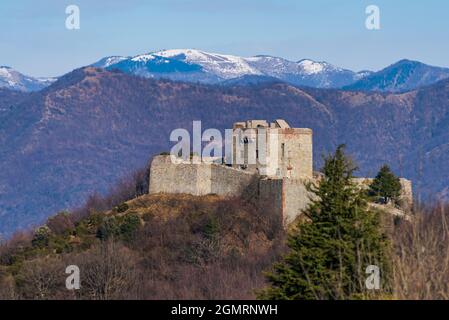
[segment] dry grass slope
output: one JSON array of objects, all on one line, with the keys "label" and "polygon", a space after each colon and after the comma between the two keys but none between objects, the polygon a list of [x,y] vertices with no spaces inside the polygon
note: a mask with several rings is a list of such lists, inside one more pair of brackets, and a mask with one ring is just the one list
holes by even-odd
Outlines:
[{"label": "dry grass slope", "polygon": [[[284,250],[284,234],[280,221],[273,220],[270,212],[237,198],[225,199],[212,195],[201,197],[158,194],[141,196],[102,213],[93,211],[63,232],[60,227],[57,235],[53,229],[43,245],[36,242],[36,236],[19,235],[0,248],[0,298],[13,299],[169,299],[255,299],[255,290],[265,286],[263,271],[269,268]],[[83,270],[82,289],[74,294],[65,289],[65,265],[76,264]],[[132,223],[137,216],[138,222]]]}]

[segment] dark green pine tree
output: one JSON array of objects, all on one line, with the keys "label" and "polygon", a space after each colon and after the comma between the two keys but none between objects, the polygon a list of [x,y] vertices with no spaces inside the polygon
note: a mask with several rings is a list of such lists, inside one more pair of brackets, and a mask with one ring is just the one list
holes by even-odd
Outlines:
[{"label": "dark green pine tree", "polygon": [[392,200],[395,201],[399,198],[401,190],[401,186],[400,179],[393,174],[388,165],[383,165],[379,172],[371,184],[369,190],[369,194],[375,197],[379,200],[383,200],[383,203],[388,203]]},{"label": "dark green pine tree", "polygon": [[[388,255],[389,246],[388,241],[382,230],[378,212],[372,212],[368,208],[364,193],[352,182],[353,172],[357,169],[345,155],[343,146],[339,146],[334,155],[326,156],[323,171],[324,175],[318,185],[312,184],[308,187],[312,194],[312,202],[303,214],[307,217],[306,221],[298,222],[298,227],[289,236],[288,244],[290,251],[280,262],[275,264],[272,272],[266,274],[270,286],[258,293],[258,298],[263,299],[285,300],[296,299],[351,299],[372,297],[389,293],[388,278],[390,271]],[[365,273],[368,265],[375,265],[379,267],[381,272],[381,290],[373,291],[367,290],[365,284],[366,279],[369,275]]]}]

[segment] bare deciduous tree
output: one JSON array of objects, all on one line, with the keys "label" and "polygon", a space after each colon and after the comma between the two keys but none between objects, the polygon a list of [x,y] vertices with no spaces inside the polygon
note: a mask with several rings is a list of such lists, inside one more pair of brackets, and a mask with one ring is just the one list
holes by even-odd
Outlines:
[{"label": "bare deciduous tree", "polygon": [[96,246],[87,252],[76,257],[75,262],[79,267],[81,272],[81,276],[82,298],[99,299],[99,300],[118,299],[136,298],[136,293],[138,289],[139,280],[138,282],[139,273],[136,262],[137,258],[128,248],[112,241],[109,241]]},{"label": "bare deciduous tree", "polygon": [[64,288],[64,271],[65,269],[60,258],[49,258],[45,257],[25,262],[18,277],[17,276],[18,287],[21,297],[28,299],[51,299],[57,297],[57,292],[62,290]]}]

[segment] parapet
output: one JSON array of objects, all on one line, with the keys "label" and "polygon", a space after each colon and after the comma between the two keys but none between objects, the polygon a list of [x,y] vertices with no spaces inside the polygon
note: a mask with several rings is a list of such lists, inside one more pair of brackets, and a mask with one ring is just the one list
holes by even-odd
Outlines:
[{"label": "parapet", "polygon": [[278,120],[275,120],[273,124],[275,125],[275,127],[283,129],[291,128],[290,126],[285,120],[281,119],[276,119]]},{"label": "parapet", "polygon": [[269,123],[265,120],[248,120],[244,122],[238,122],[234,123],[233,128],[234,129],[256,129],[260,128],[281,129],[288,129],[292,127],[284,120],[282,119],[277,119],[273,122]]}]

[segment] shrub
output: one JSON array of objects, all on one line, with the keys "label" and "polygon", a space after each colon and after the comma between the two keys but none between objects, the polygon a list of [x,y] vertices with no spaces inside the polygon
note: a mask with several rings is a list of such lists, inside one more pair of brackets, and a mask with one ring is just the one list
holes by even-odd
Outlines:
[{"label": "shrub", "polygon": [[106,217],[98,228],[95,236],[101,240],[106,240],[119,234],[119,224],[116,217],[112,216],[108,217]]},{"label": "shrub", "polygon": [[35,248],[36,247],[42,248],[48,246],[49,242],[50,234],[50,230],[47,226],[43,226],[41,227],[40,227],[35,231],[34,236],[32,240],[32,244]]},{"label": "shrub", "polygon": [[59,213],[54,216],[49,218],[46,225],[48,226],[51,231],[55,234],[60,235],[69,231],[73,229],[74,225],[70,218],[69,213],[64,211]]},{"label": "shrub", "polygon": [[207,217],[207,221],[203,228],[202,232],[205,238],[210,240],[214,240],[218,237],[220,230],[220,225],[219,221],[217,217],[213,215],[211,215]]},{"label": "shrub", "polygon": [[445,204],[441,204],[434,207],[420,208],[416,209],[412,221],[403,220],[395,225],[394,231],[392,232],[394,248],[393,262],[394,280],[394,296],[396,299],[415,300],[449,300],[449,205]]},{"label": "shrub", "polygon": [[125,212],[129,209],[129,205],[125,202],[120,204],[116,207],[116,211],[119,213],[123,213]]},{"label": "shrub", "polygon": [[130,214],[125,215],[121,224],[120,225],[120,235],[122,239],[128,241],[132,239],[137,231],[141,224],[141,221],[139,215],[134,213],[130,213]]},{"label": "shrub", "polygon": [[98,228],[95,236],[101,240],[105,240],[109,239],[113,237],[127,241],[132,240],[136,232],[141,225],[141,221],[139,215],[135,213],[130,213],[122,217],[112,216],[107,216]]}]

